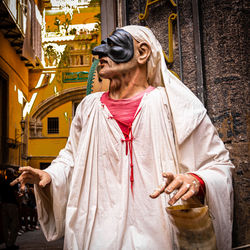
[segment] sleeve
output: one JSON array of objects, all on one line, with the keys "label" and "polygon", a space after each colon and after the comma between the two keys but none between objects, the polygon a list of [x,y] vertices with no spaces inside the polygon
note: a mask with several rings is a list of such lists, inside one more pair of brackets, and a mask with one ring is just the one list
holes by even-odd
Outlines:
[{"label": "sleeve", "polygon": [[203,201],[204,200],[205,190],[205,184],[204,182],[200,177],[193,173],[188,173],[190,174],[198,180],[200,184],[200,187],[197,195],[195,195]]},{"label": "sleeve", "polygon": [[41,188],[37,185],[35,185],[35,192],[38,216],[39,221],[42,229],[47,240],[50,241],[58,239],[63,237],[65,225],[66,207],[68,199],[69,191],[71,183],[71,179],[74,166],[75,156],[76,155],[81,132],[81,104],[79,104],[76,114],[73,120],[71,125],[70,134],[67,142],[65,148],[61,150],[58,156],[45,171],[51,176],[52,180],[50,184],[44,188]]},{"label": "sleeve", "polygon": [[212,124],[208,116],[206,115],[201,122],[185,141],[180,146],[180,154],[181,158],[180,160],[182,167],[188,171],[192,172],[202,179],[204,181],[206,190],[205,201],[209,208],[216,236],[218,249],[231,249],[232,239],[233,200],[232,174],[234,167],[229,158],[229,153],[226,149],[222,141],[219,137],[216,130]]}]

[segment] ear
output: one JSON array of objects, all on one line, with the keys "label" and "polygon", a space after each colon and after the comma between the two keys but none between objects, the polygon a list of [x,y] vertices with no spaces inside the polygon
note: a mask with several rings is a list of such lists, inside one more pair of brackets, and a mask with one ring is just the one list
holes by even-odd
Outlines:
[{"label": "ear", "polygon": [[141,42],[137,44],[138,48],[139,55],[137,59],[138,63],[142,65],[145,64],[146,64],[148,59],[151,54],[151,49],[150,45],[146,42]]}]

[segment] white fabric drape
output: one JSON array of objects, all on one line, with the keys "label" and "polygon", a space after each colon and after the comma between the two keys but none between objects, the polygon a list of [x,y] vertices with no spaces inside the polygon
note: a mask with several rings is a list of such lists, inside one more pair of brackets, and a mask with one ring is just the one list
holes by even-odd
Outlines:
[{"label": "white fabric drape", "polygon": [[[144,95],[139,107],[140,111],[133,123],[132,129],[133,133],[134,196],[131,192],[129,178],[130,173],[129,156],[125,154],[126,145],[123,141],[124,137],[117,123],[113,119],[109,119],[110,113],[106,107],[100,101],[101,93],[90,94],[79,105],[74,119],[72,123],[70,135],[66,146],[46,171],[51,175],[50,194],[46,194],[42,188],[35,187],[39,219],[47,240],[54,240],[64,235],[64,249],[156,249],[175,249],[176,244],[172,226],[165,211],[169,196],[163,195],[154,200],[148,197],[163,180],[162,171],[181,172],[194,172],[202,178],[206,185],[206,199],[214,218],[213,222],[216,234],[218,249],[231,249],[232,207],[232,192],[231,173],[233,166],[229,159],[228,153],[206,114],[206,110],[195,96],[163,66],[162,52],[158,50],[154,62],[158,60],[155,68],[161,71],[165,87],[158,87],[150,93]],[[145,27],[142,31],[124,27],[138,40],[143,38],[136,33],[146,33],[151,40],[151,32]],[[176,130],[179,153],[179,165],[180,169],[176,169],[177,155],[175,142],[173,134],[173,124]],[[156,84],[150,83],[155,86],[159,85],[156,79]]]},{"label": "white fabric drape", "polygon": [[32,43],[32,7],[34,3],[33,1],[28,0],[27,3],[27,12],[26,27],[25,34],[22,51],[22,56],[26,58],[34,65],[35,65],[35,57],[33,48]]},{"label": "white fabric drape", "polygon": [[41,29],[42,17],[37,6],[34,1],[35,0],[28,0],[27,3],[28,7],[27,10],[27,14],[25,36],[22,51],[22,56],[26,58],[35,66],[36,62],[36,57],[38,57],[41,61]]}]

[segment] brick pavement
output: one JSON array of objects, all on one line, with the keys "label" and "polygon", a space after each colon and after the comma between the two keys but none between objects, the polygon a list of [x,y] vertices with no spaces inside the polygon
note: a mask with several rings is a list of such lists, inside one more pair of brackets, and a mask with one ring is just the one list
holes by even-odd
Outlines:
[{"label": "brick pavement", "polygon": [[[33,230],[35,231],[30,231],[26,232],[20,236],[17,237],[16,245],[18,245],[20,250],[62,250],[63,248],[63,239],[51,242],[47,242],[41,230]],[[4,250],[5,249],[5,245],[4,244],[0,244],[0,250]]]}]

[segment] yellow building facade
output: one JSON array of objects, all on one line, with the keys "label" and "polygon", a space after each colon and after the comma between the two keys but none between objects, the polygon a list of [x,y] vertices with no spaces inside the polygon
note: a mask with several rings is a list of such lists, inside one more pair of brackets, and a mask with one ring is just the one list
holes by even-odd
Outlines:
[{"label": "yellow building facade", "polygon": [[[100,17],[100,1],[86,1],[82,0],[79,6],[66,11],[59,6],[53,7],[51,1],[36,0],[22,1],[17,0],[13,1],[4,0],[0,4],[0,15],[5,16],[0,23],[0,153],[0,168],[1,174],[7,168],[12,167],[17,169],[21,166],[28,165],[37,168],[45,168],[58,154],[60,150],[64,147],[68,137],[71,123],[77,106],[86,94],[87,90],[87,83],[93,58],[91,52],[92,48],[99,44],[101,40]],[[106,85],[95,77],[92,91],[98,91],[106,89]],[[34,21],[30,18],[35,16]]]},{"label": "yellow building facade", "polygon": [[[40,47],[39,42],[39,37],[37,34],[41,31],[41,27],[39,21],[42,15],[43,7],[42,1],[29,1],[30,5],[24,5],[23,1],[6,1],[4,0],[0,2],[0,13],[1,17],[0,30],[0,170],[2,171],[9,167],[15,168],[27,163],[27,158],[25,152],[27,144],[25,140],[25,133],[27,133],[27,122],[23,117],[23,109],[26,103],[29,99],[29,75],[30,69],[38,66],[40,54],[37,48]],[[31,27],[31,15],[33,15],[33,27]]]},{"label": "yellow building facade", "polygon": [[96,3],[92,6],[80,6],[70,12],[63,11],[59,8],[54,8],[46,9],[43,15],[44,27],[42,34],[42,40],[43,54],[42,61],[43,67],[37,68],[30,71],[29,90],[29,101],[24,108],[23,115],[28,117],[28,163],[33,167],[43,169],[47,167],[65,145],[69,134],[70,125],[72,121],[77,106],[86,94],[87,84],[90,68],[92,64],[92,56],[91,51],[93,47],[100,43],[101,38],[101,34],[99,18],[100,14],[100,5]]}]

